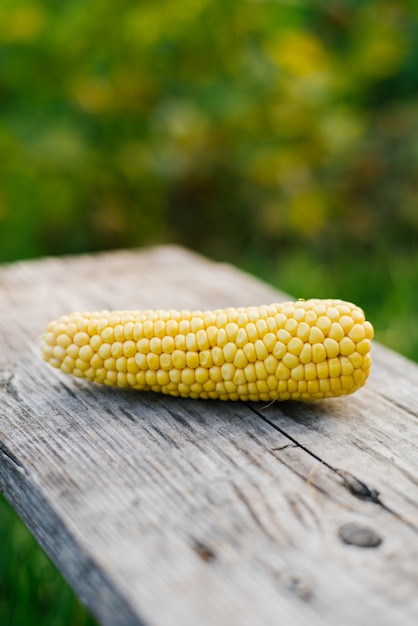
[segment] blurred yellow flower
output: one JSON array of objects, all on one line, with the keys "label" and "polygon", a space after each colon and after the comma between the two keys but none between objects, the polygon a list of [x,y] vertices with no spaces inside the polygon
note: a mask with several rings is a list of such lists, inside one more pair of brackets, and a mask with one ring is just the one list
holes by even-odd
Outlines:
[{"label": "blurred yellow flower", "polygon": [[28,42],[33,40],[39,35],[43,28],[45,21],[45,14],[40,6],[19,6],[6,9],[0,9],[0,41],[4,43],[9,43]]},{"label": "blurred yellow flower", "polygon": [[326,70],[329,63],[328,55],[321,41],[316,35],[302,31],[286,30],[281,32],[271,41],[267,45],[266,52],[270,59],[281,69],[297,77],[303,77],[316,72]]},{"label": "blurred yellow flower", "polygon": [[94,113],[103,111],[112,110],[116,104],[113,86],[106,80],[94,77],[81,77],[76,80],[70,88],[72,96],[79,105],[87,111]]}]

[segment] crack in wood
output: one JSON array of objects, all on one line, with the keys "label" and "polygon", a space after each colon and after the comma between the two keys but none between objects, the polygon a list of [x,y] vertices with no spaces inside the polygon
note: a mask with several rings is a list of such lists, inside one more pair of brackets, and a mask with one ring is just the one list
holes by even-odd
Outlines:
[{"label": "crack in wood", "polygon": [[348,489],[351,494],[360,499],[372,502],[376,504],[383,505],[379,497],[379,491],[369,487],[362,481],[349,472],[335,468],[334,470],[341,479],[342,485]]},{"label": "crack in wood", "polygon": [[273,448],[270,449],[273,451],[281,451],[288,448],[294,448],[298,447],[296,443],[292,442],[292,443],[283,444],[283,445]]},{"label": "crack in wood", "polygon": [[6,461],[10,463],[21,473],[27,474],[28,473],[24,466],[22,465],[14,455],[3,442],[0,441],[0,455],[2,455],[6,460]]},{"label": "crack in wood", "polygon": [[[262,420],[290,440],[291,443],[278,448],[279,451],[290,447],[299,448],[315,459],[322,465],[328,468],[334,474],[338,476],[340,485],[347,489],[351,495],[361,500],[368,501],[379,506],[383,509],[408,526],[414,532],[418,533],[418,525],[407,519],[396,511],[384,503],[380,497],[379,491],[372,487],[369,487],[366,483],[347,471],[334,467],[295,439],[283,429],[260,413],[255,407],[248,405]],[[311,485],[329,497],[331,495],[327,492],[314,483],[310,482]],[[296,471],[290,464],[283,463],[297,475],[305,480],[307,479]],[[282,462],[276,455],[272,455]]]}]

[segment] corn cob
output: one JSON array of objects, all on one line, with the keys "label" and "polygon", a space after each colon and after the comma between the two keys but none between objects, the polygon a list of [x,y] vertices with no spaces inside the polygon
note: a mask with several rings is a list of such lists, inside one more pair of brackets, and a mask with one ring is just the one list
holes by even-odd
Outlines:
[{"label": "corn cob", "polygon": [[264,401],[279,400],[311,400],[346,395],[363,386],[368,376],[371,363],[370,351],[373,327],[365,318],[362,310],[353,304],[338,300],[309,299],[263,306],[206,311],[110,311],[74,313],[49,323],[41,341],[43,358],[53,366],[75,376],[108,385],[155,391],[175,396],[207,399]]}]

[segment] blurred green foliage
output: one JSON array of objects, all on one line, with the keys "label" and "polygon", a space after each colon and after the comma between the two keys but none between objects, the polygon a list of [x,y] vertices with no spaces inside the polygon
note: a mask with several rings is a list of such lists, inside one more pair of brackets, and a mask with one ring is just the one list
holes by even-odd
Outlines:
[{"label": "blurred green foliage", "polygon": [[0,262],[52,254],[63,254],[174,241],[248,269],[298,297],[335,296],[353,300],[365,308],[380,340],[418,361],[418,189],[418,4],[413,0],[121,0],[3,0],[0,9]]},{"label": "blurred green foliage", "polygon": [[94,626],[95,623],[62,579],[46,556],[41,550],[22,522],[16,516],[11,508],[0,494],[0,535],[1,539],[0,560],[0,623],[4,626],[80,626]]},{"label": "blurred green foliage", "polygon": [[398,305],[397,270],[408,272],[407,289],[417,270],[418,202],[417,194],[418,132],[418,7],[413,0],[184,0],[114,1],[3,0],[0,10],[0,261],[171,241],[181,242],[213,257],[230,260],[301,296],[313,290],[300,270],[317,273],[319,292],[358,299],[354,280],[360,278],[360,303],[375,313],[378,338],[418,359],[418,330],[412,341],[388,328],[381,307]]},{"label": "blurred green foliage", "polygon": [[418,215],[416,198],[418,57],[417,4],[406,0],[368,1],[183,0],[111,1],[3,0],[0,12],[1,72],[1,114],[0,147],[2,156],[0,260],[177,240],[213,254],[242,259],[248,250],[275,257],[278,246],[313,241],[330,256],[338,245],[376,246],[377,240],[411,242],[418,231]]}]

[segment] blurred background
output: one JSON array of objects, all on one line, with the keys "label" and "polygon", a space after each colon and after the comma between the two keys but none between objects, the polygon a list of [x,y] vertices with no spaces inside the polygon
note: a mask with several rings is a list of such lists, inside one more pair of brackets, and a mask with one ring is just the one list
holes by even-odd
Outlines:
[{"label": "blurred background", "polygon": [[[43,256],[177,242],[218,260],[232,262],[297,297],[342,297],[364,307],[380,341],[418,362],[418,4],[413,0],[74,0],[1,0],[0,15],[0,263]],[[3,499],[0,503],[0,624],[23,626],[30,623],[76,626],[94,624]]]}]

